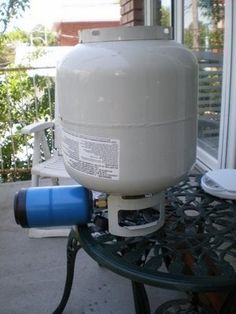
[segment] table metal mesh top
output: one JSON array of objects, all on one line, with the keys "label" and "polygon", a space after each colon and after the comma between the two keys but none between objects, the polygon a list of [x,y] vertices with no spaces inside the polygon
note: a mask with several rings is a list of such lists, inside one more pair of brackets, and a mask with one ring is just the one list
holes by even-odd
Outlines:
[{"label": "table metal mesh top", "polygon": [[[147,236],[128,238],[111,235],[108,231],[100,229],[92,223],[87,226],[78,226],[79,240],[83,248],[99,263],[109,268],[113,271],[132,280],[171,289],[198,291],[214,291],[236,287],[236,202],[217,198],[206,193],[200,188],[200,175],[191,175],[185,180],[166,191],[165,215],[165,224],[161,229]],[[97,215],[103,216],[102,212]]]}]

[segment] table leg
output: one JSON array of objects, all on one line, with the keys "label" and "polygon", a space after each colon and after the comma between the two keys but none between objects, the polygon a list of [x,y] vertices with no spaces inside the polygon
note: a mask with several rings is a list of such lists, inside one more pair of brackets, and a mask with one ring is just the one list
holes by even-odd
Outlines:
[{"label": "table leg", "polygon": [[236,312],[236,304],[235,300],[236,296],[236,290],[232,290],[228,295],[219,313],[222,314],[231,314],[236,313],[235,310]]},{"label": "table leg", "polygon": [[134,301],[136,314],[150,314],[150,307],[148,297],[145,289],[144,284],[133,281],[132,282],[132,286]]},{"label": "table leg", "polygon": [[58,306],[54,312],[52,313],[55,314],[59,314],[63,313],[63,311],[68,301],[70,295],[73,282],[75,264],[76,256],[78,251],[81,247],[78,242],[78,236],[76,232],[72,229],[69,235],[67,245],[67,268],[66,281],[65,283],[63,295],[61,300]]},{"label": "table leg", "polygon": [[176,299],[165,302],[156,309],[155,314],[163,314],[178,313],[207,314],[218,314],[213,309],[208,306],[204,304],[199,303],[195,295],[190,299]]}]

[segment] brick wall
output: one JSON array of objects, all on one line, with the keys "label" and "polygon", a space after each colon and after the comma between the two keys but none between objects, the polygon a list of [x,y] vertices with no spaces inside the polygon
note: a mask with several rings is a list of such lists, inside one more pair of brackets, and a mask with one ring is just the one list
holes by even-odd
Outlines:
[{"label": "brick wall", "polygon": [[144,0],[120,0],[121,11],[121,24],[125,26],[129,26],[142,25],[144,24]]},{"label": "brick wall", "polygon": [[114,27],[120,25],[120,21],[101,21],[95,22],[97,21],[93,22],[63,22],[55,24],[53,28],[57,32],[58,36],[58,45],[63,46],[72,46],[77,44],[79,40],[78,36],[79,31],[83,29],[99,28],[106,27]]}]

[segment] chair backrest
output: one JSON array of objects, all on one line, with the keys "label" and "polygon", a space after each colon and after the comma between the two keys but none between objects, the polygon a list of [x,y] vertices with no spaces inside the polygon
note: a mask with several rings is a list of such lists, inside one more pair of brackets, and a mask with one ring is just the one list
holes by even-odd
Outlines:
[{"label": "chair backrest", "polygon": [[57,85],[56,83],[55,86],[55,116],[54,120],[55,124],[54,129],[54,147],[58,154],[61,155],[62,153],[61,145],[62,139],[62,134],[60,120],[59,109],[58,102]]}]

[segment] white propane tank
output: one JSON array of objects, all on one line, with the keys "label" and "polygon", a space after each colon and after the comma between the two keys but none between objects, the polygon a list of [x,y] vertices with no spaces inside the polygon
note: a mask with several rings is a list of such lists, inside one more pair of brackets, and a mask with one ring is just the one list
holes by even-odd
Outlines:
[{"label": "white propane tank", "polygon": [[[87,188],[108,193],[108,210],[109,232],[125,236],[133,236],[150,233],[164,224],[163,196],[161,192],[166,188],[178,182],[189,170],[195,162],[196,148],[197,86],[197,60],[190,51],[171,39],[170,29],[146,26],[122,27],[82,31],[81,41],[59,64],[57,70],[57,92],[62,130],[63,144],[62,148],[66,169],[72,177]],[[140,210],[151,207],[160,212],[157,220],[136,226],[129,226],[120,221],[119,210]]]}]

